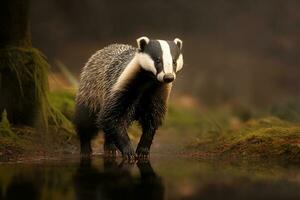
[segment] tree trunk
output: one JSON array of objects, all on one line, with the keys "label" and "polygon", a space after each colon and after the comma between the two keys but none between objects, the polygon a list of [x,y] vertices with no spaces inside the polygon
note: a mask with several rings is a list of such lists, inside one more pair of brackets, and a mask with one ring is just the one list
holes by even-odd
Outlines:
[{"label": "tree trunk", "polygon": [[0,3],[0,47],[7,46],[7,45],[12,46],[19,46],[24,47],[31,46],[31,41],[29,25],[29,0],[1,0]]},{"label": "tree trunk", "polygon": [[1,0],[0,3],[0,112],[7,111],[7,116],[9,121],[14,124],[35,125],[38,116],[43,113],[44,121],[47,123],[46,114],[48,84],[47,75],[48,64],[43,55],[36,49],[32,48],[29,23],[29,6],[30,0]]}]

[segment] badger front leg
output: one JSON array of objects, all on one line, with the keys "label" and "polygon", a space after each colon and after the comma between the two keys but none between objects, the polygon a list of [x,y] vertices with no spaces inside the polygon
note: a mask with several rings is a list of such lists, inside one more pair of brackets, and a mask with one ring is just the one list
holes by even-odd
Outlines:
[{"label": "badger front leg", "polygon": [[163,120],[167,109],[167,104],[168,98],[171,88],[171,84],[167,84],[165,85],[157,85],[150,89],[147,93],[143,95],[141,99],[141,103],[138,108],[137,117],[142,128],[142,132],[143,132],[141,137],[137,148],[136,153],[139,158],[147,158],[149,154],[151,145],[154,137],[155,133],[159,126],[161,126]]},{"label": "badger front leg", "polygon": [[162,123],[166,110],[165,101],[160,101],[156,100],[152,102],[153,103],[148,102],[148,107],[144,107],[144,111],[139,115],[141,115],[139,121],[140,124],[142,128],[142,135],[139,142],[137,147],[136,152],[138,158],[148,158],[148,156],[150,152],[150,148],[152,144],[153,139],[157,129]]},{"label": "badger front leg", "polygon": [[147,158],[150,152],[150,148],[156,131],[158,127],[155,127],[151,126],[151,123],[147,123],[145,121],[143,125],[142,123],[142,132],[143,132],[137,147],[136,153],[138,158]]}]

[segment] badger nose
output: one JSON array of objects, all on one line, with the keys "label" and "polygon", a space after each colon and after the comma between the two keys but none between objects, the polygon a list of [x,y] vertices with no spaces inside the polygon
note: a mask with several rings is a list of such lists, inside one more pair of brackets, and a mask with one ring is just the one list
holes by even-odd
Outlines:
[{"label": "badger nose", "polygon": [[163,80],[165,83],[169,83],[173,81],[175,78],[173,74],[169,73],[168,73],[164,75]]}]

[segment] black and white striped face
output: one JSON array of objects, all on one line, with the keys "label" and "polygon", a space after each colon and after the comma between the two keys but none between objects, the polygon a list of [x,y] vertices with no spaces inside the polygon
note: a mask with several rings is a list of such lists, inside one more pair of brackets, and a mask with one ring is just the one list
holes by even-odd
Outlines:
[{"label": "black and white striped face", "polygon": [[145,70],[153,73],[156,77],[158,81],[168,83],[173,82],[176,78],[176,73],[182,69],[183,65],[183,57],[181,52],[182,46],[182,41],[177,38],[173,41],[157,40],[151,40],[146,37],[142,37],[137,39],[138,47],[139,51],[137,55],[138,57],[138,61],[141,67]]}]

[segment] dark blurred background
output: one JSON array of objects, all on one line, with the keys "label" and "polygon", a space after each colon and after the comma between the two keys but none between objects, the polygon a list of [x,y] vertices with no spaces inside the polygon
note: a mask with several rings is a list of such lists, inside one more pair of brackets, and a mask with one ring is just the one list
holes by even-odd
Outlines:
[{"label": "dark blurred background", "polygon": [[33,0],[31,6],[31,18],[33,45],[44,52],[53,66],[52,70],[57,71],[55,64],[57,59],[77,75],[89,57],[97,50],[111,43],[128,43],[136,46],[135,39],[144,35],[153,38],[167,39],[172,40],[176,37],[182,38],[184,45],[184,52],[185,66],[175,85],[175,94],[192,97],[205,105],[236,104],[248,105],[262,108],[299,97],[300,89],[300,44],[300,0],[142,0],[132,0],[128,1],[120,0],[45,0],[41,1]]}]

